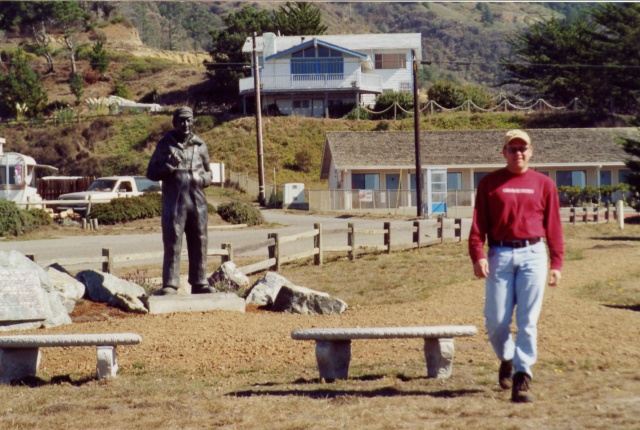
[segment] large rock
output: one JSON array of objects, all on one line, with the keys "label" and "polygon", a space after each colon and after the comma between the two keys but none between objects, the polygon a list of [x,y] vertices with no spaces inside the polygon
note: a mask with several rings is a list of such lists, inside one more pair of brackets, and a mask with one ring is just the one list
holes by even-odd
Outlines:
[{"label": "large rock", "polygon": [[347,308],[347,304],[342,300],[329,295],[329,294],[294,285],[282,285],[270,310],[276,311],[303,314],[319,314],[323,315],[338,314],[344,312]]},{"label": "large rock", "polygon": [[72,312],[76,303],[85,295],[85,286],[71,275],[62,267],[57,264],[54,264],[43,269],[47,272],[52,283],[53,288],[60,293],[68,313]]},{"label": "large rock", "polygon": [[112,300],[117,293],[133,298],[138,298],[145,295],[145,290],[139,285],[119,278],[110,274],[101,272],[94,270],[85,270],[80,272],[76,275],[76,279],[85,285],[86,291],[86,297],[92,301],[108,303]]},{"label": "large rock", "polygon": [[[231,292],[250,287],[249,286],[250,282],[249,278],[236,267],[235,263],[228,261],[224,263],[217,269],[212,274],[208,279],[209,285],[214,287],[221,292]],[[221,282],[224,287],[220,288]]]},{"label": "large rock", "polygon": [[137,313],[142,314],[146,314],[149,312],[142,301],[139,298],[120,293],[116,293],[113,297],[109,302],[109,306],[117,307],[127,312]]},{"label": "large rock", "polygon": [[38,278],[42,292],[41,299],[43,320],[26,322],[22,322],[0,321],[0,331],[15,330],[24,330],[42,327],[52,327],[64,324],[72,324],[65,305],[65,300],[61,294],[54,288],[53,283],[48,273],[41,267],[22,254],[16,251],[10,251],[6,252],[0,251],[0,267],[6,272],[22,273],[27,272],[34,272]]},{"label": "large rock", "polygon": [[264,306],[268,307],[272,306],[280,290],[283,285],[294,285],[284,277],[274,272],[267,272],[267,274],[257,280],[251,288],[245,300],[247,304],[253,304],[259,306]]}]

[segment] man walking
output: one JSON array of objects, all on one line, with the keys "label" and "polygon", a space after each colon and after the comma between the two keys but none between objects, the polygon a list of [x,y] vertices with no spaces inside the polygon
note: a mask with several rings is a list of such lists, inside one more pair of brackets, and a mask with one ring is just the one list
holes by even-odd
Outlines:
[{"label": "man walking", "polygon": [[[473,221],[469,237],[469,252],[476,277],[486,279],[485,305],[484,312],[489,341],[501,363],[499,371],[499,384],[504,389],[512,389],[511,401],[516,402],[532,402],[534,398],[531,392],[530,385],[533,375],[531,369],[537,358],[537,323],[541,310],[547,272],[547,251],[542,238],[546,238],[550,259],[549,286],[555,286],[560,282],[564,248],[558,198],[556,186],[550,178],[529,168],[529,161],[533,153],[530,136],[523,130],[510,130],[505,136],[502,152],[507,166],[487,175],[478,184]],[[515,308],[517,332],[514,343],[510,327]],[[486,239],[490,248],[486,257],[483,247]]]},{"label": "man walking", "polygon": [[216,291],[208,286],[206,274],[206,260],[208,235],[207,230],[208,218],[207,203],[204,188],[210,185],[212,180],[208,150],[206,145],[193,131],[193,111],[188,107],[180,107],[174,112],[173,119],[174,130],[169,131],[158,143],[149,163],[147,171],[147,178],[162,182],[162,230],[164,250],[163,269],[163,287],[159,294],[166,295],[176,294],[180,284],[180,263],[183,234],[185,234],[188,249],[189,267],[188,281],[191,286],[192,294],[211,293]]}]

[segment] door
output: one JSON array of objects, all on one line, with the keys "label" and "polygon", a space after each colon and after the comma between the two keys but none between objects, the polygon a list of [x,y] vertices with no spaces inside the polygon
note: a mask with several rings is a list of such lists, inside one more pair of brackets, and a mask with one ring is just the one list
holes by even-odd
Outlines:
[{"label": "door", "polygon": [[396,208],[401,206],[401,202],[400,183],[400,174],[385,174],[385,187],[388,198],[388,208]]},{"label": "door", "polygon": [[446,215],[447,188],[447,173],[446,169],[427,169],[427,204],[426,209],[427,216],[437,215],[441,214]]}]

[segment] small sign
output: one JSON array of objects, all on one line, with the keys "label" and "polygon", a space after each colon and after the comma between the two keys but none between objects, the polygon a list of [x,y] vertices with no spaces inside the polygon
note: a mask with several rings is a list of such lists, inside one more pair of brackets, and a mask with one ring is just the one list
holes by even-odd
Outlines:
[{"label": "small sign", "polygon": [[359,200],[362,202],[372,202],[373,200],[373,191],[371,190],[359,190]]},{"label": "small sign", "polygon": [[46,319],[43,292],[38,274],[34,271],[15,271],[4,269],[0,269],[0,322],[17,321],[37,321]]}]

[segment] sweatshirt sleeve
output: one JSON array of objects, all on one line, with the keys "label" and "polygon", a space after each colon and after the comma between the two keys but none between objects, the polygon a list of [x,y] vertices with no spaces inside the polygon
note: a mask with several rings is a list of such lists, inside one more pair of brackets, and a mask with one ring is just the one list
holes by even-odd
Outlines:
[{"label": "sweatshirt sleeve", "polygon": [[473,264],[474,263],[481,259],[486,257],[484,250],[484,245],[489,227],[488,218],[488,210],[487,193],[485,185],[486,181],[480,181],[477,191],[472,224],[468,241],[469,254]]},{"label": "sweatshirt sleeve", "polygon": [[554,184],[550,183],[547,200],[545,219],[545,231],[547,243],[549,249],[550,265],[550,269],[561,270],[563,265],[564,249],[564,244],[562,226],[560,212],[559,198],[557,190]]}]

